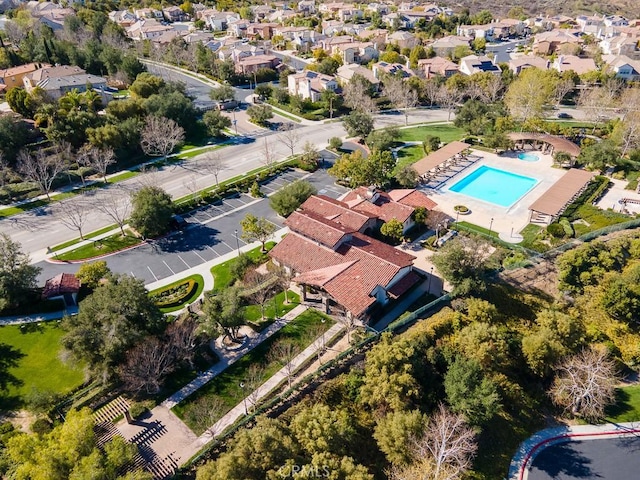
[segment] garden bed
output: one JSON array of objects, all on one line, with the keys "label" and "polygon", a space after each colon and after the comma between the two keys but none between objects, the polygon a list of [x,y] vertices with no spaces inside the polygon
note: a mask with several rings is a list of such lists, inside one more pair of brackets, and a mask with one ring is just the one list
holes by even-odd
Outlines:
[{"label": "garden bed", "polygon": [[190,276],[166,286],[149,292],[149,296],[153,299],[155,303],[163,313],[170,313],[182,309],[186,304],[191,303],[202,293],[204,286],[204,279],[200,274]]}]

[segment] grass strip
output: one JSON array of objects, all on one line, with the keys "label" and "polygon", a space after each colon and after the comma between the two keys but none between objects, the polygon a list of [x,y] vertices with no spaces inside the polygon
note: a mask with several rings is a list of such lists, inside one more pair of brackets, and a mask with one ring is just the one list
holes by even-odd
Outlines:
[{"label": "grass strip", "polygon": [[130,232],[124,231],[128,233],[122,236],[120,232],[114,235],[93,242],[82,246],[76,249],[55,256],[56,260],[71,261],[84,260],[115,252],[137,245],[142,244],[143,240],[138,237],[133,236]]},{"label": "grass strip", "polygon": [[[315,310],[307,310],[244,356],[184,401],[175,406],[172,411],[186,423],[198,436],[209,426],[214,423],[236,405],[240,403],[249,392],[241,388],[239,384],[246,383],[253,365],[259,365],[263,370],[262,382],[266,381],[283,367],[282,362],[269,358],[269,349],[279,340],[291,341],[301,351],[320,335],[331,327],[334,322],[328,317]],[[203,418],[199,406],[199,402],[206,402],[207,397],[217,397],[224,402],[226,409],[218,418],[213,417]]]},{"label": "grass strip", "polygon": [[[211,273],[214,279],[214,286],[213,291],[216,292],[228,287],[233,282],[233,275],[232,270],[238,260],[237,257],[211,267]],[[257,247],[247,252],[242,254],[246,256],[255,264],[261,263],[269,258],[261,252],[261,247]],[[275,246],[275,242],[271,241],[266,243],[265,246],[268,251]]]}]

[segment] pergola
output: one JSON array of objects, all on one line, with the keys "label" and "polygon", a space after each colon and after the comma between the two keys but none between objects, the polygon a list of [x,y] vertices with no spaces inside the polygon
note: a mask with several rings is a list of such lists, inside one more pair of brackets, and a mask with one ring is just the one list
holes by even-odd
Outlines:
[{"label": "pergola", "polygon": [[587,187],[594,175],[592,172],[576,169],[570,169],[566,174],[557,181],[529,207],[530,213],[530,221],[536,223],[540,223],[548,225],[558,218],[564,211]]},{"label": "pergola", "polygon": [[540,150],[544,153],[552,154],[556,151],[565,152],[575,159],[580,153],[580,147],[566,138],[550,134],[531,132],[513,132],[508,134],[509,138],[516,144],[516,148],[521,148],[526,144],[530,144],[536,149]]},{"label": "pergola", "polygon": [[433,170],[437,170],[451,166],[457,161],[465,158],[464,152],[470,148],[470,145],[466,143],[458,141],[454,141],[424,157],[413,165],[413,167],[420,177],[424,178],[426,176]]}]

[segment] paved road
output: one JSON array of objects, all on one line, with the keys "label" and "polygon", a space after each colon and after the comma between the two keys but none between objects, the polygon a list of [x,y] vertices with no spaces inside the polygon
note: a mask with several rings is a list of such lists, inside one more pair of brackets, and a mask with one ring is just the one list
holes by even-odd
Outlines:
[{"label": "paved road", "polygon": [[591,440],[567,442],[548,447],[538,454],[534,460],[528,476],[528,480],[561,480],[584,479],[615,480],[630,480],[638,477],[640,466],[640,437],[629,437],[625,438],[597,439]]},{"label": "paved road", "polygon": [[[230,198],[217,205],[211,205],[185,216],[189,225],[179,232],[162,239],[119,254],[110,256],[105,259],[110,269],[115,272],[130,274],[149,283],[165,278],[219,257],[245,245],[244,241],[240,238],[241,232],[240,222],[248,212],[266,218],[280,228],[282,227],[282,218],[277,216],[270,208],[268,199],[257,200],[244,194],[234,198]],[[334,184],[333,179],[323,170],[319,170],[307,178],[315,185],[319,192],[335,198],[347,190]],[[57,264],[46,262],[36,264],[43,269],[39,277],[39,284],[61,272],[73,273],[79,268],[79,264]],[[305,176],[305,172],[291,171],[262,185],[262,191],[266,194],[272,193],[283,186]],[[331,153],[325,152],[328,158]]]}]

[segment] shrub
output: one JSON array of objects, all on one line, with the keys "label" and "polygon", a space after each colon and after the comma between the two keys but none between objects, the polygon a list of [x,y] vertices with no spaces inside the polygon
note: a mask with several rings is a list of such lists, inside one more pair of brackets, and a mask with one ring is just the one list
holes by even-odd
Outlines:
[{"label": "shrub", "polygon": [[546,231],[552,236],[556,238],[563,238],[565,235],[565,230],[561,224],[557,223],[553,223],[548,226],[547,225]]},{"label": "shrub", "polygon": [[298,180],[284,187],[270,197],[270,206],[281,216],[286,217],[298,208],[306,200],[317,192],[313,185],[306,181]]},{"label": "shrub", "polygon": [[466,213],[469,212],[469,208],[463,205],[457,205],[455,206],[454,207],[454,211],[462,213]]},{"label": "shrub", "polygon": [[341,138],[337,137],[333,137],[329,139],[329,148],[336,150],[340,148],[341,147],[343,143]]},{"label": "shrub", "polygon": [[563,228],[565,232],[565,235],[569,237],[573,237],[574,233],[574,230],[571,224],[567,218],[564,218],[560,219],[559,223]]},{"label": "shrub", "polygon": [[44,418],[39,418],[32,423],[31,428],[32,432],[39,435],[43,435],[49,433],[53,428],[53,426],[49,420]]},{"label": "shrub", "polygon": [[264,196],[263,195],[260,189],[260,186],[257,181],[254,181],[250,188],[250,195],[254,198],[261,198]]},{"label": "shrub", "polygon": [[160,308],[171,308],[182,304],[190,297],[197,288],[197,284],[194,279],[190,279],[185,282],[175,285],[156,293],[150,295],[156,305]]},{"label": "shrub", "polygon": [[139,402],[134,402],[129,409],[129,412],[132,418],[136,419],[140,417],[148,411],[148,410],[147,406],[143,403]]}]

